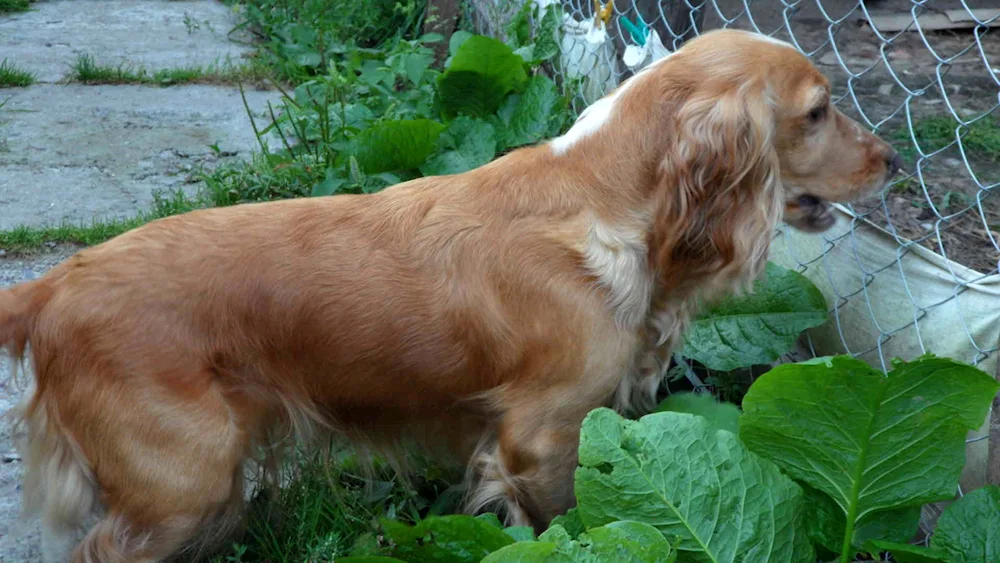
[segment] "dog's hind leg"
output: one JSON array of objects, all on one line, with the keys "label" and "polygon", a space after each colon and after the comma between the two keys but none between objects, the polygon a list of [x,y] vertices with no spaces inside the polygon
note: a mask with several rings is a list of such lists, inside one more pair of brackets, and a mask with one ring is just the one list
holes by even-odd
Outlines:
[{"label": "dog's hind leg", "polygon": [[29,398],[12,411],[15,441],[25,463],[25,481],[23,486],[24,512],[26,516],[37,514],[41,515],[41,546],[42,558],[45,563],[65,563],[81,536],[87,521],[98,508],[98,488],[91,472],[77,445],[58,429],[43,403],[32,406]]},{"label": "dog's hind leg", "polygon": [[[52,379],[37,402],[47,408],[34,411],[48,414],[42,419],[29,415],[25,420],[28,432],[28,480],[35,469],[40,471],[32,488],[37,494],[43,518],[77,525],[83,538],[69,559],[75,563],[160,561],[177,554],[198,555],[205,543],[222,538],[241,515],[244,464],[250,452],[250,440],[241,411],[218,384],[194,371],[184,381],[202,382],[185,388],[183,396],[150,377],[124,378],[98,377],[79,372],[63,379]],[[58,449],[48,444],[66,444]]]}]

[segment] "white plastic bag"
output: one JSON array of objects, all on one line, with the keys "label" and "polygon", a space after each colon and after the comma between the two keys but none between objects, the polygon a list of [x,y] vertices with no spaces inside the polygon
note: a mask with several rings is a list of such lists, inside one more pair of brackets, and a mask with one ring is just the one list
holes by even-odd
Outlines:
[{"label": "white plastic bag", "polygon": [[569,80],[579,79],[581,83],[578,89],[587,105],[598,100],[617,86],[620,73],[614,43],[606,30],[606,20],[598,14],[592,19],[579,21],[566,16],[563,26],[564,30],[561,46],[560,66],[565,78]]},{"label": "white plastic bag", "polygon": [[630,45],[626,48],[622,58],[622,61],[633,74],[650,64],[670,54],[670,52],[663,44],[658,34],[655,30],[650,29],[645,41],[644,45]]}]

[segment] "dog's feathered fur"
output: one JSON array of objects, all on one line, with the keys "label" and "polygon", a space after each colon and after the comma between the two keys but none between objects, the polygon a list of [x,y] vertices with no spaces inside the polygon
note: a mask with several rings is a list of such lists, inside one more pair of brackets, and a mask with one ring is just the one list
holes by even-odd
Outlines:
[{"label": "dog's feathered fur", "polygon": [[372,195],[316,198],[204,210],[157,221],[75,255],[40,279],[0,292],[0,340],[20,359],[29,346],[36,388],[16,414],[24,439],[26,508],[40,512],[50,536],[76,546],[72,561],[153,561],[190,547],[210,525],[239,518],[245,462],[280,435],[336,432],[383,446],[411,436],[469,465],[473,509],[501,500],[510,519],[540,527],[573,504],[572,480],[580,422],[587,412],[603,404],[640,412],[654,396],[663,364],[701,301],[748,285],[764,266],[770,237],[780,218],[803,228],[814,213],[789,203],[805,193],[819,201],[847,201],[876,191],[894,170],[892,149],[829,106],[828,83],[807,60],[788,46],[740,31],[708,33],[634,77],[583,115],[573,130],[555,141],[521,149],[465,174],[414,180]]}]

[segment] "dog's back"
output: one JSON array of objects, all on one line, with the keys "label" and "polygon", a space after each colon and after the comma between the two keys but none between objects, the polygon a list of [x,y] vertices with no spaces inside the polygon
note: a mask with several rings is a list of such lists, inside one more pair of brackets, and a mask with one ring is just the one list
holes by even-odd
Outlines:
[{"label": "dog's back", "polygon": [[[342,431],[377,429],[376,440],[426,424],[443,441],[468,456],[482,433],[482,411],[490,401],[473,400],[464,412],[455,402],[479,397],[519,374],[530,346],[570,349],[563,341],[573,337],[557,328],[573,322],[558,315],[566,307],[545,305],[564,296],[552,289],[561,272],[577,272],[577,261],[547,237],[541,245],[535,231],[552,225],[534,218],[488,223],[462,204],[462,185],[452,189],[439,179],[431,192],[420,181],[373,195],[300,200],[201,211],[157,221],[75,255],[38,280],[0,292],[0,337],[19,358],[29,343],[37,389],[16,413],[23,436],[26,509],[40,511],[52,536],[48,546],[72,545],[74,533],[92,517],[99,518],[77,550],[76,560],[110,561],[171,552],[190,543],[208,520],[225,530],[243,503],[242,466],[257,445],[267,445],[276,423],[304,435],[314,426],[335,426]],[[590,309],[600,317],[601,296],[589,293]],[[566,362],[586,362],[583,352],[564,356]],[[556,377],[575,369],[553,369]],[[529,277],[545,270],[546,280]],[[534,327],[519,333],[510,326]]]}]

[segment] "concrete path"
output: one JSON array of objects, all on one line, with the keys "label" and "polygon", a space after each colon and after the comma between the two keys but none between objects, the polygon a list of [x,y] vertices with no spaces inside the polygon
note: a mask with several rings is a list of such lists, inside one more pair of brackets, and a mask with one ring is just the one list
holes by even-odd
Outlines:
[{"label": "concrete path", "polygon": [[[149,70],[203,66],[228,60],[237,65],[249,47],[226,39],[236,20],[227,6],[213,0],[189,1],[41,0],[32,12],[0,17],[0,56],[36,74],[40,83],[27,88],[0,89],[0,139],[0,229],[93,220],[97,216],[129,216],[148,206],[153,190],[173,187],[186,180],[187,172],[203,163],[213,164],[215,156],[209,145],[215,143],[224,151],[245,158],[257,144],[237,88],[208,86],[91,86],[63,83],[78,55],[90,54],[100,63],[115,64],[126,62],[143,65]],[[255,115],[262,115],[268,99],[278,101],[276,92],[246,90],[248,102]]]},{"label": "concrete path", "polygon": [[[0,15],[0,57],[35,73],[39,83],[28,88],[0,89],[0,140],[0,231],[20,225],[39,226],[92,220],[96,217],[128,217],[149,206],[154,190],[179,187],[193,191],[198,186],[188,183],[191,172],[201,165],[214,166],[220,159],[208,145],[216,144],[230,158],[248,158],[257,145],[238,90],[234,87],[200,86],[91,86],[69,83],[65,80],[78,56],[87,53],[101,63],[142,65],[149,71],[226,63],[237,64],[252,48],[227,37],[237,21],[231,10],[216,0],[39,0],[27,14]],[[14,451],[8,422],[0,419],[0,563],[39,561],[37,521],[19,522],[21,465]],[[77,250],[74,246],[61,246],[29,259],[0,255],[0,288],[38,276]],[[14,405],[19,393],[8,380],[10,363],[0,354],[0,413]],[[254,114],[262,116],[268,100],[278,101],[277,92],[247,89],[247,100]]]}]

